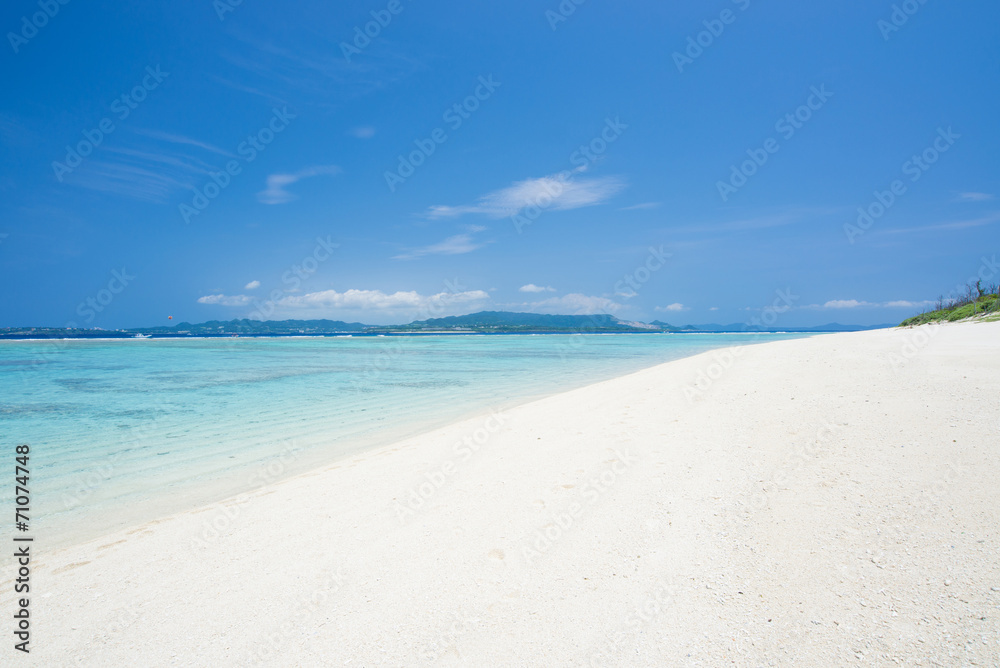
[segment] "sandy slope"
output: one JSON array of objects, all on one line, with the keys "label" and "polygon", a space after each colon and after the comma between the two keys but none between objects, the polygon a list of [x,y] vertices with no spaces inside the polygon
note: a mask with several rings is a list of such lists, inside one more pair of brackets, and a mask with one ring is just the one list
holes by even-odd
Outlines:
[{"label": "sandy slope", "polygon": [[[34,573],[32,654],[27,662],[3,648],[3,665],[349,665],[625,665],[629,666],[812,665],[999,665],[1000,649],[1000,323],[818,336],[701,355],[519,407],[502,416],[469,420],[262,490],[253,496],[40,557]],[[12,610],[9,585],[3,585],[3,611]]]}]

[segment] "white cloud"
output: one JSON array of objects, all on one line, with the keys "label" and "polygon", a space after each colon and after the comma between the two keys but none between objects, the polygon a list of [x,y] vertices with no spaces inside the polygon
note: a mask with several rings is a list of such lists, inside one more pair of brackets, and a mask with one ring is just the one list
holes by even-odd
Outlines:
[{"label": "white cloud", "polygon": [[458,292],[443,292],[432,295],[422,295],[414,291],[400,291],[390,294],[377,290],[366,290],[350,289],[343,292],[328,290],[300,295],[286,296],[276,302],[277,306],[285,310],[330,310],[334,309],[353,310],[428,310],[472,303],[490,299],[486,291],[478,290]]},{"label": "white cloud", "polygon": [[248,290],[252,290],[260,287],[260,283],[258,280],[254,280],[244,285],[244,289]]},{"label": "white cloud", "polygon": [[273,174],[268,176],[266,180],[267,187],[257,195],[260,202],[267,204],[283,204],[294,200],[298,197],[286,189],[301,179],[322,175],[336,175],[342,171],[339,167],[332,165],[307,167],[295,173],[285,174]]},{"label": "white cloud", "polygon": [[519,288],[519,292],[530,293],[553,292],[557,291],[553,287],[549,286],[542,287],[532,284],[528,284]]},{"label": "white cloud", "polygon": [[848,308],[855,308],[865,306],[871,306],[875,305],[867,302],[852,299],[848,300],[835,300],[827,301],[823,306],[823,308],[843,309]]},{"label": "white cloud", "polygon": [[967,202],[978,201],[986,201],[991,200],[995,197],[991,194],[978,192],[963,192],[958,195],[958,200]]},{"label": "white cloud", "polygon": [[473,205],[450,206],[440,205],[430,207],[426,215],[432,218],[455,217],[467,214],[480,214],[498,218],[512,215],[530,206],[536,206],[542,209],[567,210],[600,204],[614,196],[626,186],[620,177],[576,178],[583,170],[578,169],[548,176],[523,180],[483,196]]},{"label": "white cloud", "polygon": [[362,126],[351,129],[349,133],[350,135],[360,139],[371,139],[376,133],[375,128],[370,126]]},{"label": "white cloud", "polygon": [[415,249],[395,256],[391,259],[411,259],[429,255],[456,255],[472,252],[487,245],[483,242],[479,242],[474,239],[474,234],[488,229],[481,226],[468,226],[469,232],[451,236],[438,243]]},{"label": "white cloud", "polygon": [[645,202],[621,208],[620,210],[624,211],[641,210],[646,210],[658,208],[661,204],[661,202]]},{"label": "white cloud", "polygon": [[555,297],[535,302],[502,305],[508,310],[522,310],[530,312],[553,314],[574,315],[586,315],[614,313],[623,308],[623,305],[604,297],[583,295],[579,293],[574,293],[559,297]]},{"label": "white cloud", "polygon": [[718,311],[719,309],[719,307],[711,307],[710,306],[709,311]]},{"label": "white cloud", "polygon": [[655,311],[664,312],[678,312],[682,311],[687,310],[682,303],[674,303],[667,306],[661,307],[659,306],[655,307]]},{"label": "white cloud", "polygon": [[203,296],[197,299],[197,303],[209,305],[236,306],[245,306],[251,303],[252,297],[245,295],[235,295],[229,296],[221,294]]}]

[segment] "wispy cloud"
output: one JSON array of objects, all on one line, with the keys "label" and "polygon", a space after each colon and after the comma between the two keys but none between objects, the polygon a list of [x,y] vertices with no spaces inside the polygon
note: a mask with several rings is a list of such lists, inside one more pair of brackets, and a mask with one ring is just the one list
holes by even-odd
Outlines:
[{"label": "wispy cloud", "polygon": [[889,308],[921,308],[933,305],[936,303],[932,300],[913,301],[903,300],[898,300],[894,301],[889,301],[883,305]]},{"label": "wispy cloud", "polygon": [[229,153],[211,144],[193,138],[161,131],[140,129],[122,136],[132,139],[129,146],[102,145],[91,158],[65,177],[67,183],[92,190],[155,203],[169,202],[178,192],[192,189],[219,168],[211,163],[219,160],[217,156],[234,157]]},{"label": "wispy cloud", "polygon": [[554,210],[568,210],[601,204],[623,190],[626,184],[621,177],[582,178],[578,176],[583,170],[579,169],[542,177],[523,180],[480,197],[475,204],[454,206],[440,205],[430,207],[426,215],[431,218],[455,217],[470,214],[478,214],[498,218],[509,216],[531,206]]},{"label": "wispy cloud", "polygon": [[266,180],[266,189],[258,193],[258,200],[266,204],[283,204],[297,199],[297,195],[287,191],[288,187],[305,178],[323,175],[336,175],[343,171],[336,165],[321,165],[309,167],[294,173],[283,173],[269,175]]},{"label": "wispy cloud", "polygon": [[327,31],[297,34],[297,39],[282,44],[270,33],[267,38],[261,38],[241,28],[234,28],[230,35],[236,40],[220,51],[221,58],[244,72],[232,74],[232,78],[252,85],[241,87],[256,94],[301,98],[303,93],[316,105],[332,108],[343,102],[381,89],[424,68],[423,64],[410,53],[396,53],[383,39],[366,50],[363,62],[348,63],[342,56],[339,42],[349,35],[332,35]]},{"label": "wispy cloud", "polygon": [[216,146],[200,140],[180,135],[164,132],[158,130],[142,129],[136,129],[132,132],[136,134],[160,140],[174,144],[189,145],[228,157],[235,158],[235,155]]},{"label": "wispy cloud", "polygon": [[287,104],[287,100],[271,93],[260,89],[248,86],[214,75],[208,75],[214,80],[225,86],[233,89],[242,92],[268,99],[269,103]]},{"label": "wispy cloud", "polygon": [[810,309],[843,309],[866,308],[918,308],[932,305],[934,302],[930,300],[917,301],[901,300],[895,300],[884,302],[870,302],[862,300],[852,299],[839,299],[828,301],[822,304],[813,304],[804,306],[801,308]]},{"label": "wispy cloud", "polygon": [[605,297],[584,295],[579,293],[566,294],[568,295],[538,301],[515,304],[503,304],[503,308],[511,310],[553,314],[576,315],[613,314],[622,309],[623,305]]},{"label": "wispy cloud", "polygon": [[253,290],[259,288],[261,284],[259,280],[254,280],[247,283],[244,287],[244,289],[249,290]]},{"label": "wispy cloud", "polygon": [[986,193],[976,192],[964,192],[958,194],[957,198],[959,201],[970,202],[988,201],[994,199],[994,195]]},{"label": "wispy cloud", "polygon": [[476,240],[474,235],[488,228],[481,226],[468,226],[468,232],[451,236],[440,242],[411,250],[393,257],[392,259],[402,260],[418,258],[428,255],[455,255],[469,253],[485,246],[486,242]]},{"label": "wispy cloud", "polygon": [[645,202],[621,208],[620,211],[646,210],[658,208],[661,204],[661,202]]},{"label": "wispy cloud", "polygon": [[153,161],[123,157],[116,161],[94,160],[86,163],[66,177],[66,182],[87,189],[155,203],[164,203],[170,200],[172,195],[180,190],[193,187],[195,174],[201,174],[201,169],[190,165],[185,167],[169,168],[157,167],[154,163],[167,164],[166,159]]},{"label": "wispy cloud", "polygon": [[831,300],[823,304],[822,308],[835,309],[841,309],[856,308],[866,306],[874,306],[878,305],[867,302],[853,299],[848,300]]},{"label": "wispy cloud", "polygon": [[352,136],[359,139],[371,139],[376,133],[376,128],[369,126],[361,126],[350,129],[349,134]]},{"label": "wispy cloud", "polygon": [[533,284],[527,284],[520,287],[519,292],[530,293],[555,292],[555,288],[548,286],[544,287]]},{"label": "wispy cloud", "polygon": [[895,228],[883,230],[887,234],[901,234],[931,231],[950,231],[974,228],[993,224],[1000,221],[1000,213],[994,213],[989,215],[977,218],[915,227],[899,228]]}]

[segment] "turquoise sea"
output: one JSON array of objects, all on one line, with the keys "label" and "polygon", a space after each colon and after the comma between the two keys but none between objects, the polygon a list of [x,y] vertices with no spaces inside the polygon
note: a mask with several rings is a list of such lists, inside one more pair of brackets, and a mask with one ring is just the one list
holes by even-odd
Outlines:
[{"label": "turquoise sea", "polygon": [[[630,334],[626,335],[420,336],[380,337],[0,341],[0,437],[12,463],[15,444],[30,445],[31,530],[50,545],[67,544],[171,513],[213,502],[275,480],[481,412],[514,405],[715,348],[801,335],[698,335]],[[12,483],[0,492],[6,509],[12,506]]]}]

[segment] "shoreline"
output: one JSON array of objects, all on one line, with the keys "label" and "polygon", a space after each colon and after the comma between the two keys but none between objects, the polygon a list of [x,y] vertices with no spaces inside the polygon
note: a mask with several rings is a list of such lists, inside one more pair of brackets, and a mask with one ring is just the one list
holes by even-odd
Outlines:
[{"label": "shoreline", "polygon": [[[1000,410],[995,405],[1000,375],[1000,323],[949,325],[915,343],[918,329],[832,334],[709,351],[518,405],[497,418],[472,417],[264,487],[237,504],[205,506],[51,553],[36,544],[34,617],[39,628],[37,658],[58,665],[80,656],[85,666],[140,659],[146,665],[228,664],[299,665],[327,661],[407,665],[434,660],[533,665],[719,664],[735,656],[742,661],[838,665],[868,656],[878,663],[961,657],[986,664],[1000,657],[998,527],[1000,523]],[[722,370],[696,397],[683,392],[714,363]],[[189,615],[193,595],[200,611]]]},{"label": "shoreline", "polygon": [[[149,521],[219,503],[257,489],[262,482],[270,484],[319,469],[352,456],[476,417],[483,411],[509,408],[656,366],[664,360],[637,358],[607,359],[600,369],[568,359],[554,368],[561,374],[544,381],[526,369],[503,385],[471,381],[478,398],[456,398],[427,407],[427,414],[417,413],[403,403],[395,406],[395,419],[390,422],[375,420],[345,435],[337,421],[324,423],[320,418],[306,430],[307,437],[277,437],[271,440],[235,439],[225,450],[214,444],[221,454],[214,460],[201,460],[196,469],[180,460],[154,472],[160,464],[154,459],[126,462],[118,450],[98,454],[94,461],[84,460],[79,470],[59,473],[66,482],[60,486],[49,469],[48,486],[33,490],[39,500],[63,498],[63,506],[35,509],[43,518],[35,523],[36,529],[56,537],[51,546],[66,547],[137,527]],[[730,336],[728,341],[700,335],[683,341],[702,341],[704,345],[749,345],[804,335]],[[573,356],[576,346],[584,346],[589,336],[558,337],[557,354]],[[657,356],[676,357],[697,354],[696,349],[664,343]],[[323,405],[302,403],[302,415],[322,415]],[[140,350],[172,349],[185,350],[187,344],[154,344]],[[141,440],[151,436],[152,428],[140,425],[132,428]],[[598,335],[594,341],[635,341]],[[161,444],[166,455],[174,447],[169,443]],[[115,350],[139,350],[113,344]],[[374,361],[379,350],[372,349],[369,354]],[[484,355],[495,346],[484,344]],[[415,345],[420,337],[408,337]]]}]

